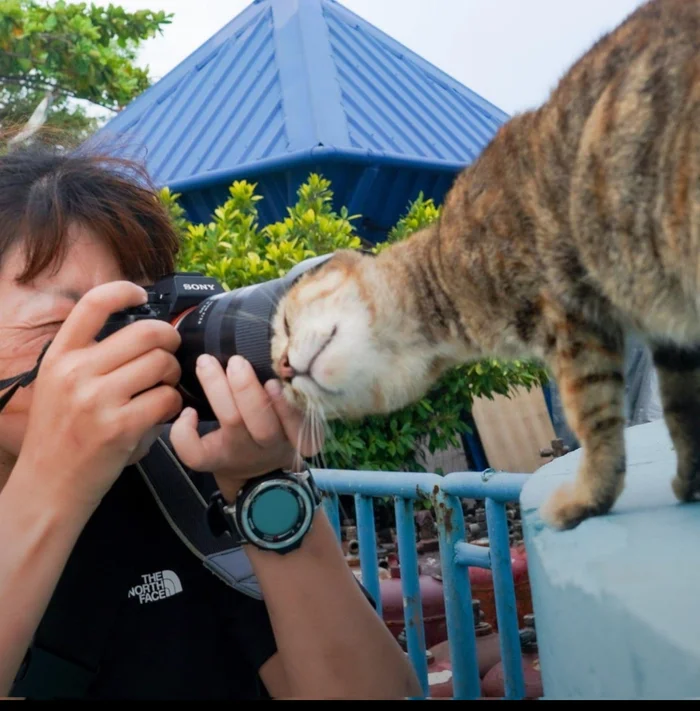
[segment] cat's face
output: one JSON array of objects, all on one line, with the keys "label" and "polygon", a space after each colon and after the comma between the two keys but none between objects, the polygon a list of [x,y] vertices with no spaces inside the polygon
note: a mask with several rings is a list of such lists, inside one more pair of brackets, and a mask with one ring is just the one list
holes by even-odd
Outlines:
[{"label": "cat's face", "polygon": [[281,300],[273,321],[274,333],[271,345],[273,367],[283,383],[286,397],[299,408],[322,413],[326,419],[355,418],[393,411],[419,397],[429,384],[430,360],[420,330],[400,304],[402,296],[383,276],[372,256],[342,250],[314,272],[304,275]]}]

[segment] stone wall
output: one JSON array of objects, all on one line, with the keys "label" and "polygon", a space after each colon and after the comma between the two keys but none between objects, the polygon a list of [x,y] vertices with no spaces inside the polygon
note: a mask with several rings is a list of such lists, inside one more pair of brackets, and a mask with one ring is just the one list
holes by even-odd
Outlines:
[{"label": "stone wall", "polygon": [[610,515],[589,519],[570,532],[556,532],[543,525],[537,509],[560,482],[572,480],[581,455],[580,450],[557,459],[535,472],[521,494],[521,506],[537,630],[545,699],[687,699],[700,697],[700,504],[678,504],[669,485],[675,471],[676,457],[663,420],[627,429],[628,471],[625,490]]}]

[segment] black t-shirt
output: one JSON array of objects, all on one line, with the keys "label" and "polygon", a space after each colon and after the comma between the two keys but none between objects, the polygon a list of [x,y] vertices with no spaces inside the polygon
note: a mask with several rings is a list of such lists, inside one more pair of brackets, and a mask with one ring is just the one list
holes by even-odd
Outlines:
[{"label": "black t-shirt", "polygon": [[[71,555],[36,638],[36,643],[51,652],[66,656],[61,646],[73,630],[107,630],[98,672],[88,692],[88,698],[120,698],[223,699],[268,698],[257,671],[276,651],[276,644],[265,604],[233,589],[207,570],[171,529],[136,468],[127,468],[109,491],[83,531]],[[213,476],[199,474],[198,485],[205,491],[214,487]],[[80,655],[86,654],[93,640],[80,649]]]}]

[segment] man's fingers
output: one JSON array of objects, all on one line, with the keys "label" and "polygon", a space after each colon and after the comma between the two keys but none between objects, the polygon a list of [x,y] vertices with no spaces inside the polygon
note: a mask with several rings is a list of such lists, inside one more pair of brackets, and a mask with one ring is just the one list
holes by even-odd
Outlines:
[{"label": "man's fingers", "polygon": [[137,321],[128,325],[92,346],[90,361],[94,366],[98,374],[104,374],[109,373],[155,349],[160,349],[175,354],[181,343],[180,333],[167,322],[155,319],[146,319]]},{"label": "man's fingers", "polygon": [[227,375],[236,405],[242,419],[251,437],[259,446],[264,448],[277,445],[285,438],[285,433],[267,394],[258,379],[251,365],[243,357],[235,356],[229,360]]},{"label": "man's fingers", "polygon": [[309,457],[317,455],[323,445],[323,429],[320,424],[315,432],[311,422],[307,422],[304,413],[290,404],[284,396],[281,384],[274,379],[266,383],[265,388],[270,396],[276,413],[287,438],[292,446],[296,449],[302,457]]},{"label": "man's fingers", "polygon": [[191,408],[186,408],[172,425],[170,432],[170,440],[178,456],[185,465],[194,470],[201,470],[203,466],[208,466],[207,462],[208,454],[204,439],[200,437],[198,430],[198,417],[196,411]]},{"label": "man's fingers", "polygon": [[231,427],[239,427],[242,423],[242,417],[231,393],[231,389],[225,373],[221,365],[213,356],[203,355],[197,359],[196,373],[205,395],[217,420],[222,426]]},{"label": "man's fingers", "polygon": [[154,349],[129,362],[105,376],[105,382],[108,386],[110,391],[127,400],[135,395],[162,383],[175,387],[179,382],[181,375],[181,368],[175,356],[166,350]]},{"label": "man's fingers", "polygon": [[145,430],[167,422],[180,413],[182,406],[182,396],[173,388],[167,385],[161,385],[144,392],[133,398],[129,404],[122,410],[124,423],[128,423],[128,426],[137,429]]},{"label": "man's fingers", "polygon": [[54,352],[84,348],[92,343],[103,327],[110,315],[126,308],[142,305],[147,302],[147,294],[143,288],[131,282],[125,281],[116,281],[103,284],[92,289],[83,296],[73,309],[57,334],[51,347]]}]

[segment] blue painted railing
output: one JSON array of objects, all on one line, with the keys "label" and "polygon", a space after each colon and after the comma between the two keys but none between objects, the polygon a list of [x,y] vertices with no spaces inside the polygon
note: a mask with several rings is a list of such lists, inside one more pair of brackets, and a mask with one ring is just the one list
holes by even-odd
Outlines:
[{"label": "blue painted railing", "polygon": [[[447,629],[452,667],[453,695],[455,699],[475,699],[481,696],[471,589],[467,567],[492,569],[506,699],[524,699],[525,689],[505,503],[519,500],[521,489],[530,475],[505,473],[453,473],[446,476],[421,473],[333,470],[319,469],[312,472],[324,495],[324,507],[339,540],[341,536],[338,495],[353,495],[355,500],[362,583],[377,602],[378,612],[382,614],[373,507],[373,498],[393,496],[396,514],[398,553],[401,565],[401,580],[404,603],[404,617],[408,655],[418,675],[425,698],[429,693],[427,661],[413,512],[413,502],[418,499],[430,499],[435,512],[438,531]],[[467,543],[460,498],[485,500],[489,543],[488,548]]]}]

